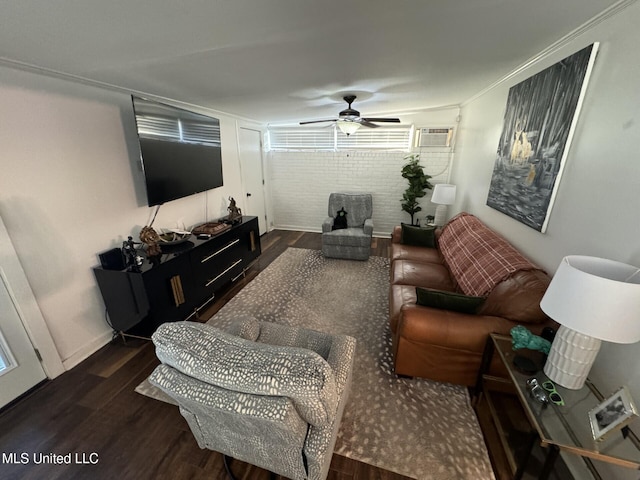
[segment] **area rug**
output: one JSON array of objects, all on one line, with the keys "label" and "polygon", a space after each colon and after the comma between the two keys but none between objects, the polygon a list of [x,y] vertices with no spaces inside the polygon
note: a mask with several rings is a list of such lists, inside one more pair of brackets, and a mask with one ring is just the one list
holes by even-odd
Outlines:
[{"label": "area rug", "polygon": [[[481,432],[464,387],[421,379],[398,378],[393,372],[388,314],[389,262],[385,257],[370,257],[367,262],[324,258],[320,251],[289,248],[207,322],[222,327],[227,326],[236,315],[247,314],[263,320],[353,336],[357,341],[352,391],[345,410],[334,453],[420,480],[494,479],[493,473]],[[147,383],[135,389],[140,393],[165,400]]]}]

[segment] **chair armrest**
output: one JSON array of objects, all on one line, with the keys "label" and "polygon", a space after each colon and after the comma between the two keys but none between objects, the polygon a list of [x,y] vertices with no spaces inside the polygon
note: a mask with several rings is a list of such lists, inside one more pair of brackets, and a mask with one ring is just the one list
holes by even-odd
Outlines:
[{"label": "chair armrest", "polygon": [[[292,401],[288,398],[280,396],[256,395],[237,392],[215,386],[184,374],[166,365],[159,365],[149,378],[150,383],[160,389],[175,400],[195,437],[199,447],[214,450],[239,460],[268,468],[290,478],[306,478],[306,469],[302,452],[308,435],[309,425],[300,415]],[[227,435],[220,433],[230,431],[235,433]]]},{"label": "chair armrest", "polygon": [[331,232],[332,230],[334,220],[333,217],[328,217],[323,221],[322,228],[322,232],[324,233]]},{"label": "chair armrest", "polygon": [[292,327],[269,322],[260,322],[260,335],[257,341],[269,344],[302,348],[312,350],[325,359],[333,371],[339,393],[348,380],[355,353],[356,340],[350,336],[344,335],[327,333],[301,327]]},{"label": "chair armrest", "polygon": [[370,219],[366,219],[364,225],[364,233],[368,235],[372,235],[373,231],[373,220],[369,218]]}]

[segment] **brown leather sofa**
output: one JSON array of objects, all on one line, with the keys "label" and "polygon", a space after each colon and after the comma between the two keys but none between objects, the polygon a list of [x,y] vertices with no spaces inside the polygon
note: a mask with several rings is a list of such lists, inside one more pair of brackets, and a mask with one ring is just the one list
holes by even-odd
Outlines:
[{"label": "brown leather sofa", "polygon": [[416,304],[416,287],[451,292],[464,292],[458,282],[464,279],[460,272],[450,268],[464,252],[456,251],[443,253],[443,240],[447,242],[451,238],[443,232],[462,218],[466,221],[472,221],[469,233],[456,247],[465,251],[468,258],[481,252],[487,242],[497,241],[499,246],[492,254],[501,257],[497,263],[509,260],[508,255],[521,255],[506,240],[488,228],[474,216],[464,213],[455,217],[441,230],[435,232],[435,248],[402,243],[402,226],[396,226],[393,232],[390,254],[390,315],[395,373],[399,375],[427,378],[438,381],[470,386],[475,384],[488,334],[495,332],[509,335],[512,326],[521,325],[538,335],[545,326],[558,327],[540,310],[539,303],[550,281],[548,274],[532,266],[509,273],[482,296],[486,298],[473,314]]}]

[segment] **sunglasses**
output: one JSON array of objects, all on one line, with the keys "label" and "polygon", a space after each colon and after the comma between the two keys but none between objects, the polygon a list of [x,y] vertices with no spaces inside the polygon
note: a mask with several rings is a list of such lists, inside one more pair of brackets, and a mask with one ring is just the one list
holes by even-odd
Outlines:
[{"label": "sunglasses", "polygon": [[526,381],[527,388],[531,396],[537,401],[543,404],[547,404],[549,401],[560,406],[564,406],[565,404],[564,400],[557,390],[553,382],[549,381],[550,380],[544,381],[541,386],[536,378],[532,377]]}]

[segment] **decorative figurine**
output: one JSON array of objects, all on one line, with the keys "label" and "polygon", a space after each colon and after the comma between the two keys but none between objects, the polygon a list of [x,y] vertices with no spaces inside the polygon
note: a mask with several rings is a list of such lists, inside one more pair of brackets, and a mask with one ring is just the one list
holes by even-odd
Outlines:
[{"label": "decorative figurine", "polygon": [[332,230],[344,229],[348,228],[347,220],[346,216],[348,212],[345,211],[343,206],[337,213],[333,223]]},{"label": "decorative figurine", "polygon": [[139,237],[141,241],[147,245],[147,256],[151,259],[158,256],[162,254],[159,244],[161,240],[159,236],[155,230],[150,226],[146,226],[141,229]]},{"label": "decorative figurine", "polygon": [[235,199],[233,197],[229,197],[230,205],[229,203],[228,210],[229,214],[227,220],[229,223],[234,224],[240,222],[242,218],[242,214],[241,209],[237,207]]},{"label": "decorative figurine", "polygon": [[510,330],[512,341],[512,345],[514,350],[525,348],[539,351],[545,354],[549,353],[551,345],[551,342],[539,336],[535,335],[524,326],[518,325]]},{"label": "decorative figurine", "polygon": [[137,254],[136,246],[141,244],[138,242],[134,242],[132,236],[128,236],[127,240],[123,242],[122,246],[122,250],[126,263],[127,269],[130,271],[139,272],[142,261],[142,257]]}]

